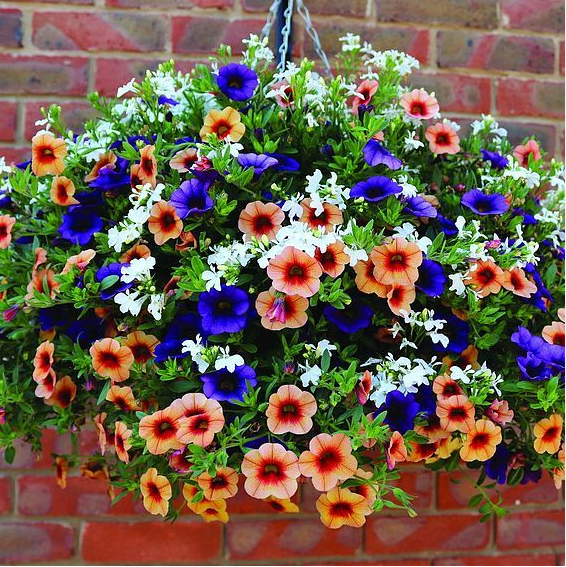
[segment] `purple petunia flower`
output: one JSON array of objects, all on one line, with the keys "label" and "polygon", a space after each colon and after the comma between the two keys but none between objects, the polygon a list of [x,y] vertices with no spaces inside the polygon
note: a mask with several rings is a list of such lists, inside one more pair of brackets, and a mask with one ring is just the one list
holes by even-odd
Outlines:
[{"label": "purple petunia flower", "polygon": [[213,208],[214,203],[208,192],[210,184],[195,178],[192,178],[182,183],[179,188],[172,193],[169,203],[173,205],[179,217],[183,219],[191,215],[201,215]]},{"label": "purple petunia flower", "polygon": [[178,106],[179,102],[171,98],[162,95],[158,97],[158,103],[161,105]]},{"label": "purple petunia flower", "polygon": [[116,160],[115,164],[107,165],[100,169],[96,178],[89,183],[90,187],[106,192],[111,191],[115,193],[126,190],[130,190],[131,186],[131,181],[129,168],[130,162],[123,158],[118,156]]},{"label": "purple petunia flower", "polygon": [[324,317],[337,326],[343,333],[354,333],[369,326],[373,316],[373,312],[371,308],[365,304],[355,300],[345,309],[338,309],[331,305],[326,305],[323,310]]},{"label": "purple petunia flower", "polygon": [[498,484],[505,484],[507,476],[507,469],[510,457],[510,453],[506,445],[501,442],[497,447],[494,455],[485,462],[485,471],[487,476],[493,480],[496,480]]},{"label": "purple petunia flower", "polygon": [[133,286],[133,281],[129,283],[126,283],[120,280],[122,272],[122,267],[126,267],[130,265],[127,263],[123,264],[119,262],[114,262],[97,270],[96,276],[96,280],[102,283],[104,279],[110,276],[117,276],[118,280],[113,284],[100,292],[101,298],[103,300],[109,300],[119,293],[125,291]]},{"label": "purple petunia flower", "polygon": [[217,77],[217,83],[222,93],[232,100],[241,101],[245,101],[251,98],[254,94],[255,89],[258,85],[258,78],[255,72],[251,69],[243,65],[235,63],[231,63],[219,69]]},{"label": "purple petunia flower", "polygon": [[504,156],[496,152],[492,152],[481,148],[482,157],[484,161],[488,161],[494,169],[498,169],[500,170],[505,169],[508,165],[508,159]]},{"label": "purple petunia flower", "polygon": [[477,214],[483,216],[497,214],[503,214],[509,209],[509,205],[502,194],[496,193],[489,195],[484,193],[478,189],[474,189],[464,194],[461,199],[461,204],[470,209]]},{"label": "purple petunia flower", "polygon": [[96,232],[100,232],[103,227],[103,221],[95,212],[96,208],[87,206],[71,206],[63,216],[62,222],[58,231],[61,237],[75,244],[84,246],[89,243]]},{"label": "purple petunia flower", "polygon": [[278,163],[276,167],[275,165],[277,171],[299,171],[300,167],[299,161],[284,154],[267,152],[265,155],[276,159]]},{"label": "purple petunia flower", "polygon": [[363,149],[364,157],[367,164],[373,167],[382,164],[386,165],[390,170],[397,170],[401,168],[404,163],[389,152],[377,141],[372,138],[366,144]]},{"label": "purple petunia flower", "polygon": [[250,306],[248,295],[244,290],[234,286],[222,285],[220,291],[214,289],[200,294],[197,308],[199,313],[202,317],[202,326],[204,331],[210,334],[231,333],[235,333],[240,331],[245,327],[246,321],[246,314]]},{"label": "purple petunia flower", "polygon": [[248,389],[248,384],[254,388],[257,384],[256,371],[248,365],[235,366],[234,372],[230,372],[226,369],[222,369],[217,371],[202,375],[201,379],[203,383],[203,393],[208,397],[220,401],[226,401],[230,402],[237,401],[243,401],[244,395]]},{"label": "purple petunia flower", "polygon": [[238,163],[243,167],[247,169],[253,167],[255,176],[261,176],[267,169],[278,165],[278,160],[265,154],[260,154],[248,153],[246,154],[240,154],[237,159]]},{"label": "purple petunia flower", "polygon": [[193,338],[198,334],[202,334],[201,317],[195,313],[189,313],[187,314],[179,315],[174,318],[168,326],[165,336],[160,343],[156,346],[154,362],[158,363],[166,361],[168,358],[175,359],[187,358],[189,352],[183,352],[183,342],[189,338]]},{"label": "purple petunia flower", "polygon": [[442,319],[446,321],[443,329],[443,333],[448,336],[449,343],[446,348],[440,343],[433,344],[434,351],[445,353],[449,352],[458,354],[465,350],[469,344],[469,338],[470,326],[468,322],[460,319],[451,313],[449,312],[439,312],[434,317],[434,319]]},{"label": "purple petunia flower", "polygon": [[363,197],[366,201],[377,202],[388,197],[388,196],[398,194],[402,192],[402,187],[387,177],[383,176],[373,176],[366,180],[358,183],[353,186],[350,192],[350,197],[352,198]]},{"label": "purple petunia flower", "polygon": [[438,214],[436,208],[432,205],[425,199],[419,196],[417,196],[406,199],[405,204],[404,211],[418,217],[436,218]]},{"label": "purple petunia flower", "polygon": [[457,234],[458,232],[456,225],[452,220],[445,217],[437,212],[437,217],[436,217],[440,224],[441,229],[447,236],[451,236]]},{"label": "purple petunia flower", "polygon": [[392,430],[403,434],[414,428],[414,421],[419,411],[419,405],[414,396],[409,393],[405,395],[397,390],[393,390],[387,394],[385,404],[379,408],[377,414],[386,411],[387,413],[384,423],[388,424]]},{"label": "purple petunia flower", "polygon": [[415,284],[415,286],[429,296],[434,297],[440,296],[444,291],[444,286],[447,280],[441,265],[433,260],[424,259],[419,269],[419,276]]}]

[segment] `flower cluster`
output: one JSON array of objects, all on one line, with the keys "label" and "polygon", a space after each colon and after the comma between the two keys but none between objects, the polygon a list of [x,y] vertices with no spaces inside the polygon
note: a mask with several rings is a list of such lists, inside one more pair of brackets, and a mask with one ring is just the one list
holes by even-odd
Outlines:
[{"label": "flower cluster", "polygon": [[45,427],[76,434],[90,427],[99,439],[94,455],[53,455],[62,487],[69,469],[79,466],[85,476],[107,480],[115,501],[131,493],[142,496],[147,512],[173,518],[180,512],[177,497],[206,521],[227,522],[231,498],[240,490],[279,512],[296,513],[298,485],[309,482],[320,495],[315,506],[325,527],[362,526],[370,513],[399,507],[414,515],[410,495],[394,485],[406,461],[437,469],[480,469],[476,504],[485,517],[505,513],[482,483],[528,483],[551,473],[558,486],[564,477],[563,415],[564,411],[564,165],[548,158],[533,138],[513,148],[504,129],[489,115],[473,122],[467,137],[456,123],[441,116],[441,105],[433,93],[407,86],[404,79],[419,63],[396,51],[378,52],[349,33],[343,40],[335,78],[322,78],[308,59],[277,71],[267,44],[252,35],[239,63],[224,46],[209,67],[198,64],[188,76],[175,72],[172,61],[121,88],[116,99],[90,98],[99,115],[78,136],[64,127],[59,107],[50,107],[32,142],[30,162],[0,167],[0,346],[0,443],[8,460],[14,458],[14,440],[20,437],[38,447]]}]

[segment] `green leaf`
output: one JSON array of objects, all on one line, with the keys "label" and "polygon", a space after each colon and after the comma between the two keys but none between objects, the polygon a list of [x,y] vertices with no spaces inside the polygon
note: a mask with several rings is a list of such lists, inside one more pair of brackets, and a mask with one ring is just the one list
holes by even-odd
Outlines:
[{"label": "green leaf", "polygon": [[104,385],[97,400],[97,405],[101,405],[105,400],[108,392],[111,386],[111,382],[109,379]]},{"label": "green leaf", "polygon": [[4,456],[5,461],[9,464],[13,464],[15,458],[16,452],[16,451],[13,445],[10,445],[5,449]]},{"label": "green leaf", "polygon": [[120,279],[118,275],[109,275],[102,280],[100,288],[100,291],[107,289],[113,286]]}]

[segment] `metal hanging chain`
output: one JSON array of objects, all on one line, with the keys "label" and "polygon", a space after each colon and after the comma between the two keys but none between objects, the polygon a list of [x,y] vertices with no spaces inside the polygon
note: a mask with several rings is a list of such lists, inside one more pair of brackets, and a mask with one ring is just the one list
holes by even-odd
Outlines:
[{"label": "metal hanging chain", "polygon": [[316,52],[323,64],[326,72],[329,76],[333,76],[330,64],[327,56],[321,43],[317,32],[312,22],[309,11],[303,1],[304,0],[296,0],[297,4],[297,10],[305,23],[305,29],[312,41]]},{"label": "metal hanging chain", "polygon": [[284,12],[285,23],[281,31],[281,36],[282,40],[279,49],[279,53],[280,57],[278,66],[279,70],[284,71],[286,66],[287,56],[292,27],[292,22],[294,7],[294,0],[288,0],[288,4]]},{"label": "metal hanging chain", "polygon": [[282,0],[274,0],[270,8],[267,16],[266,21],[260,33],[260,38],[262,39],[269,36],[274,23],[276,19],[280,4],[281,4]]}]

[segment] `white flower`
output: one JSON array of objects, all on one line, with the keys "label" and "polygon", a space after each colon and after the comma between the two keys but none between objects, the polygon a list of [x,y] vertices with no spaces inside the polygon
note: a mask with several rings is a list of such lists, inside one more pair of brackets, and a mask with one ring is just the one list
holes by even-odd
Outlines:
[{"label": "white flower", "polygon": [[303,213],[303,209],[300,202],[304,197],[300,194],[292,197],[285,201],[282,206],[282,211],[287,213],[288,217],[292,221],[301,217]]},{"label": "white flower", "polygon": [[202,279],[206,282],[206,286],[207,292],[214,288],[218,291],[222,290],[221,289],[222,281],[222,273],[218,272],[214,269],[210,268],[212,269],[204,271],[201,275]]},{"label": "white flower", "polygon": [[316,347],[316,355],[320,357],[325,353],[323,352],[327,351],[330,353],[337,350],[337,347],[332,343],[326,339],[322,339],[324,340],[319,341]]},{"label": "white flower", "polygon": [[128,291],[118,293],[114,298],[115,303],[119,305],[121,313],[129,313],[134,316],[140,315],[139,314],[147,297],[141,295],[139,291],[135,291],[127,290]]},{"label": "white flower", "polygon": [[397,387],[392,383],[386,380],[379,380],[375,379],[372,383],[373,387],[376,389],[370,394],[369,399],[373,401],[378,408],[385,403],[386,397],[388,393],[392,391],[397,390]]},{"label": "white flower", "polygon": [[405,151],[411,151],[419,148],[424,146],[424,143],[422,141],[415,139],[416,131],[410,131],[404,140]]},{"label": "white flower", "polygon": [[339,41],[342,42],[342,52],[348,52],[357,50],[361,48],[361,40],[360,36],[352,33],[348,33],[344,36],[339,38]]},{"label": "white flower", "polygon": [[156,261],[155,257],[150,256],[146,258],[135,258],[131,260],[129,266],[123,266],[121,269],[121,280],[125,283],[130,283],[135,280],[144,281],[150,278],[150,271],[155,267]]},{"label": "white flower", "polygon": [[149,304],[147,308],[148,311],[154,318],[157,321],[161,320],[162,312],[165,305],[165,294],[151,294]]},{"label": "white flower", "polygon": [[344,251],[349,257],[349,265],[353,267],[357,264],[358,261],[367,261],[369,257],[366,251],[362,248],[353,248],[349,246],[345,246]]},{"label": "white flower", "polygon": [[448,276],[452,283],[448,291],[453,291],[459,296],[466,294],[466,287],[464,281],[465,275],[457,273],[455,274],[451,274]]},{"label": "white flower", "polygon": [[195,338],[195,340],[185,340],[182,344],[182,353],[189,352],[191,357],[192,361],[197,364],[198,370],[201,373],[205,372],[210,365],[204,358],[202,353],[203,353],[205,347],[202,343],[202,338],[199,333]]},{"label": "white flower", "polygon": [[311,367],[308,363],[305,365],[300,365],[300,368],[305,370],[300,377],[303,387],[305,388],[312,384],[316,386],[319,380],[322,375],[322,370],[317,364]]},{"label": "white flower", "polygon": [[[228,352],[225,352],[218,357],[215,362],[215,370],[226,369],[232,373],[235,371],[236,366],[241,366],[245,364],[245,362],[242,356],[237,354],[233,355],[229,355]],[[228,351],[228,347],[227,346],[225,351]]]},{"label": "white flower", "polygon": [[119,98],[123,97],[125,94],[130,93],[137,93],[137,89],[133,87],[137,79],[133,78],[128,82],[128,83],[118,88],[116,96]]},{"label": "white flower", "polygon": [[466,369],[461,369],[460,367],[453,365],[450,370],[451,377],[453,380],[460,381],[465,384],[470,384],[470,378],[467,373],[471,371],[471,366],[467,366]]}]

